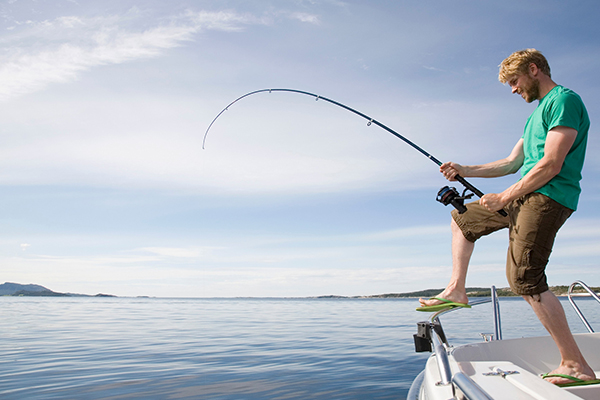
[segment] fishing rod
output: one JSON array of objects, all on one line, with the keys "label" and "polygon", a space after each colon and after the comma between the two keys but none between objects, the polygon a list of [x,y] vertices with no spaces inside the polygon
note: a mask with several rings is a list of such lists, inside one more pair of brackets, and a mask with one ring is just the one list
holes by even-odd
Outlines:
[{"label": "fishing rod", "polygon": [[[239,97],[226,106],[211,122],[206,131],[203,140],[202,147],[204,150],[207,136],[211,128],[218,118],[234,104],[242,99],[255,94],[265,92],[288,92],[301,94],[314,97],[316,101],[321,100],[328,102],[360,116],[368,121],[367,126],[374,124],[385,130],[406,143],[418,151],[440,167],[443,163],[419,146],[382,123],[367,115],[357,110],[329,98],[312,93],[304,91],[292,89],[280,89],[263,89],[250,92]],[[485,194],[459,175],[454,178],[466,188],[460,196],[455,187],[444,186],[438,193],[436,200],[440,202],[446,206],[451,204],[461,213],[468,211],[464,205],[464,200],[471,198],[474,194],[481,198]],[[507,216],[505,211],[502,209],[497,212],[503,216]],[[473,192],[468,194],[467,190]]]}]

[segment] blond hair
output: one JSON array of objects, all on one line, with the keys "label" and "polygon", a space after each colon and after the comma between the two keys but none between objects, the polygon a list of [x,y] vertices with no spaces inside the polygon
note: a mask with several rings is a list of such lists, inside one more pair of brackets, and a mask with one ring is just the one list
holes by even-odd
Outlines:
[{"label": "blond hair", "polygon": [[546,59],[542,54],[542,53],[535,49],[526,49],[515,52],[505,59],[500,63],[499,78],[498,76],[500,82],[505,83],[514,76],[528,73],[528,69],[531,63],[535,64],[539,70],[549,77],[551,77],[550,67]]}]

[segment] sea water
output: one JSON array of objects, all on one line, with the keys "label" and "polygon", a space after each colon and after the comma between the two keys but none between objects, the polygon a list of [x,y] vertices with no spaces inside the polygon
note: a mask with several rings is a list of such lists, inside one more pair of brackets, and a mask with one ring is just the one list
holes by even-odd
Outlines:
[{"label": "sea water", "polygon": [[[0,399],[405,399],[412,380],[423,368],[429,353],[415,353],[412,334],[416,333],[416,322],[426,319],[428,315],[414,311],[418,304],[415,299],[205,299],[0,297]],[[485,305],[450,313],[441,318],[450,344],[457,345],[481,340],[479,333],[493,333],[491,305]],[[525,302],[519,299],[501,299],[501,307],[504,338],[541,335],[545,332]],[[600,306],[590,300],[581,300],[582,308],[593,322],[598,320]],[[567,303],[563,301],[573,332],[585,332],[585,328]]]}]

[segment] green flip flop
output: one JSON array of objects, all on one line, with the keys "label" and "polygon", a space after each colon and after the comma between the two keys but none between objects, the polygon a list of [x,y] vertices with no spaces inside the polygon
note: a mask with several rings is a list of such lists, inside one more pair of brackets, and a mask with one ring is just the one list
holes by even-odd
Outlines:
[{"label": "green flip flop", "polygon": [[437,297],[433,297],[428,300],[437,300],[442,302],[442,304],[438,304],[429,306],[422,306],[416,309],[417,311],[428,312],[435,312],[449,308],[456,308],[460,307],[467,308],[471,308],[470,304],[463,303],[459,303],[455,302],[442,298]]},{"label": "green flip flop", "polygon": [[586,385],[600,384],[600,379],[588,380],[583,380],[569,375],[563,374],[548,374],[542,374],[542,379],[553,377],[558,377],[571,380],[572,382],[563,383],[555,384],[556,386],[563,387],[585,386]]}]

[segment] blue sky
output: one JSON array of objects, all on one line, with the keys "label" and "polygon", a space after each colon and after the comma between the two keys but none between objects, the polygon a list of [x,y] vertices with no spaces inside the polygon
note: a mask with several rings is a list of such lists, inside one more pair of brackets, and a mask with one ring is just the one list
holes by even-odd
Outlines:
[{"label": "blue sky", "polygon": [[[435,164],[393,136],[345,110],[307,96],[285,93],[259,93],[232,106],[215,124],[202,151],[203,132],[216,114],[232,100],[249,91],[267,88],[292,88],[316,93],[362,111],[409,138],[441,160],[473,164],[504,158],[519,138],[526,119],[534,108],[497,81],[497,65],[513,51],[535,46],[550,60],[554,80],[580,93],[592,120],[580,207],[559,234],[549,268],[550,284],[568,284],[578,278],[599,285],[600,187],[596,124],[599,106],[599,4],[594,1],[504,1],[447,0],[386,2],[346,1],[44,1],[12,0],[0,2],[0,281],[41,284],[57,291],[96,294],[203,297],[266,296],[363,295],[408,291],[445,286],[450,273],[449,209],[434,201],[438,189],[446,184]],[[468,281],[469,286],[506,286],[504,264],[507,234],[501,231],[478,242]],[[513,176],[494,180],[471,179],[483,192],[501,191],[517,179]]]}]

